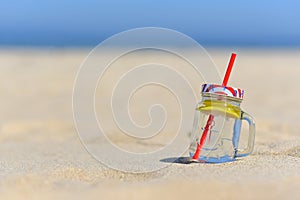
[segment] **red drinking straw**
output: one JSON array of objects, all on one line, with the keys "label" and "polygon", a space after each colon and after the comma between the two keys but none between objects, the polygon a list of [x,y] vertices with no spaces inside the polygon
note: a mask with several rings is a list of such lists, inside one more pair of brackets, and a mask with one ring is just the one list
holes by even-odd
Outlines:
[{"label": "red drinking straw", "polygon": [[[209,116],[205,127],[200,140],[197,146],[197,148],[194,155],[193,154],[192,160],[197,161],[199,160],[200,153],[203,146],[206,140],[206,138],[208,134],[209,130],[211,130],[211,128],[213,123],[214,117],[211,113]],[[226,87],[231,73],[236,56],[236,54],[234,53],[232,53],[227,69],[223,80],[222,86]]]},{"label": "red drinking straw", "polygon": [[211,114],[210,114],[205,127],[203,132],[199,143],[198,143],[196,151],[192,158],[194,160],[198,161],[200,154],[200,152],[204,144],[209,131],[211,128],[214,118],[215,117]]},{"label": "red drinking straw", "polygon": [[234,53],[232,53],[227,69],[223,80],[222,86],[226,86],[228,82],[231,72],[231,71],[233,67],[234,62],[236,57],[236,54]]}]

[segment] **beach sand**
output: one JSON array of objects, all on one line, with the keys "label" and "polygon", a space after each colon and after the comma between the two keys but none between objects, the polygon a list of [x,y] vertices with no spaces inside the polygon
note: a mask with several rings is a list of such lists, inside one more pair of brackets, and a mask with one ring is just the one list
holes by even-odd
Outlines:
[{"label": "beach sand", "polygon": [[[96,199],[185,199],[189,198],[202,199],[300,199],[300,139],[299,124],[300,115],[298,103],[300,96],[297,87],[300,71],[300,49],[237,49],[238,57],[229,84],[245,89],[246,93],[242,107],[255,117],[257,130],[254,153],[249,156],[242,158],[235,162],[219,164],[198,164],[166,163],[166,167],[150,173],[126,173],[109,168],[94,159],[86,150],[80,140],[74,124],[72,110],[72,95],[73,85],[80,65],[91,49],[27,49],[1,48],[0,53],[1,72],[0,77],[1,105],[0,124],[0,199],[81,199],[85,198]],[[224,73],[232,49],[207,49],[222,75]],[[200,84],[195,79],[192,86],[199,90]],[[122,137],[114,139],[122,144]],[[138,150],[144,146],[140,144],[134,150]],[[113,126],[107,121],[106,128]],[[140,56],[138,60],[143,61],[144,57]],[[111,85],[105,89],[109,92]],[[129,144],[128,148],[135,145]],[[168,127],[172,130],[172,124]],[[115,76],[118,71],[113,72]]]}]

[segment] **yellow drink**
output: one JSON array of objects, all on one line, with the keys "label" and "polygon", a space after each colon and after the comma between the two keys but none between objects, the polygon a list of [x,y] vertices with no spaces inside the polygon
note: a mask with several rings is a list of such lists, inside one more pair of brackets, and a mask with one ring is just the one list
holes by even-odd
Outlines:
[{"label": "yellow drink", "polygon": [[237,118],[241,118],[241,109],[237,106],[235,106],[225,101],[215,100],[206,100],[202,102],[201,106],[200,106],[196,109],[198,110],[205,113],[219,115],[226,115],[226,117]]}]

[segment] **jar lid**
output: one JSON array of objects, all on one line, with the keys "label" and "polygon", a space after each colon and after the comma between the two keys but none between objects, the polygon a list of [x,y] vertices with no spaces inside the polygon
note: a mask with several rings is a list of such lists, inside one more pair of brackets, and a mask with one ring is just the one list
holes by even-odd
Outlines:
[{"label": "jar lid", "polygon": [[243,90],[239,88],[232,87],[219,85],[217,84],[203,84],[202,87],[202,93],[208,93],[222,95],[231,97],[236,98],[243,99],[244,94],[244,90]]}]

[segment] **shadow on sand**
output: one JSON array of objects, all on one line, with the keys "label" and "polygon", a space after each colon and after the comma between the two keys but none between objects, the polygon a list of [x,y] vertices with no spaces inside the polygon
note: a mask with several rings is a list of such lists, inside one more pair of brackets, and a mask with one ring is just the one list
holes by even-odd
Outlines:
[{"label": "shadow on sand", "polygon": [[188,164],[192,163],[192,162],[189,157],[172,157],[168,158],[165,158],[160,160],[161,162],[172,163],[184,164]]}]

